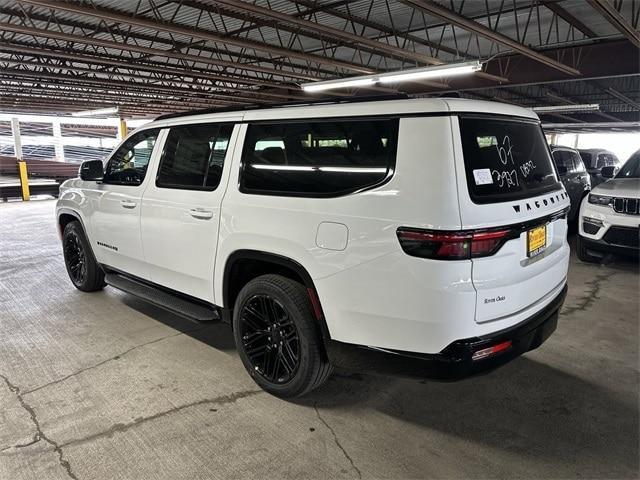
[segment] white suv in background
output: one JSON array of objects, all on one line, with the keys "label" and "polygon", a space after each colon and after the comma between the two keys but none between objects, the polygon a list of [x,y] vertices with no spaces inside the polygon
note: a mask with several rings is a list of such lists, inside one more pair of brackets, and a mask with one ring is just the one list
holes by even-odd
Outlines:
[{"label": "white suv in background", "polygon": [[608,253],[619,254],[637,257],[640,251],[640,150],[630,157],[614,177],[616,166],[603,167],[602,172],[603,177],[609,179],[592,190],[581,204],[577,250],[578,256],[582,261],[593,262],[599,260]]},{"label": "white suv in background", "polygon": [[264,389],[282,397],[301,395],[323,383],[334,365],[443,378],[458,378],[496,366],[540,345],[556,328],[558,311],[565,297],[569,250],[566,238],[569,201],[555,170],[537,116],[529,110],[502,104],[456,99],[414,99],[371,102],[334,103],[162,117],[130,135],[103,164],[92,160],[81,165],[80,177],[63,183],[56,211],[67,268],[73,284],[82,291],[98,290],[108,283],[186,317],[203,321],[221,318],[231,322],[239,355],[251,377]]}]

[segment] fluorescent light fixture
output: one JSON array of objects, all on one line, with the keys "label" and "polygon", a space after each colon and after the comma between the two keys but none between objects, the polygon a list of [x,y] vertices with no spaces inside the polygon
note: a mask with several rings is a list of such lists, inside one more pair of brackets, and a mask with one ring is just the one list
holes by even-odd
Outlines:
[{"label": "fluorescent light fixture", "polygon": [[310,92],[314,92],[333,89],[365,86],[372,85],[376,83],[395,83],[405,81],[413,81],[431,78],[437,78],[468,74],[481,70],[483,64],[478,61],[424,67],[395,72],[390,72],[374,75],[352,77],[349,78],[301,84],[301,88],[305,91]]},{"label": "fluorescent light fixture", "polygon": [[378,76],[379,83],[393,83],[405,81],[412,81],[433,78],[445,77],[468,74],[481,70],[482,66],[481,62],[470,62],[462,64],[454,64],[419,68],[397,72],[386,73]]},{"label": "fluorescent light fixture", "polygon": [[71,115],[75,117],[87,117],[94,116],[103,115],[118,114],[118,107],[110,107],[108,108],[90,110],[72,113]]},{"label": "fluorescent light fixture", "polygon": [[571,104],[567,105],[551,106],[535,107],[531,109],[537,113],[563,113],[578,112],[599,111],[600,107],[599,104]]},{"label": "fluorescent light fixture", "polygon": [[302,85],[302,90],[309,92],[323,91],[324,90],[341,88],[354,87],[373,85],[375,82],[374,78],[366,77],[354,77],[354,78],[343,80],[335,80],[312,83]]}]

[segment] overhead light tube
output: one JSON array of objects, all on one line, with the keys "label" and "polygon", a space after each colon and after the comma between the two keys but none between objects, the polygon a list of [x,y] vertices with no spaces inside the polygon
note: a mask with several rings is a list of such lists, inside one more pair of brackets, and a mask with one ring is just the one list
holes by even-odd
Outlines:
[{"label": "overhead light tube", "polygon": [[305,84],[301,85],[303,90],[309,92],[314,92],[332,89],[367,86],[372,85],[376,82],[373,78],[363,77],[355,77],[350,79],[330,81]]},{"label": "overhead light tube", "polygon": [[599,111],[601,105],[597,104],[567,104],[569,105],[547,106],[537,107],[533,107],[532,110],[537,113],[561,113],[578,112]]},{"label": "overhead light tube", "polygon": [[389,72],[375,75],[361,76],[340,79],[307,83],[301,85],[302,90],[309,92],[314,92],[333,89],[358,87],[372,85],[378,83],[396,83],[406,81],[413,81],[431,78],[440,78],[473,73],[482,69],[482,63],[478,61],[433,66],[410,69],[396,72]]},{"label": "overhead light tube", "polygon": [[479,71],[482,67],[481,62],[470,62],[462,64],[454,64],[431,67],[427,67],[407,70],[399,72],[392,72],[379,75],[377,80],[381,83],[393,83],[407,81],[412,81],[431,78],[437,78],[446,77],[469,74]]},{"label": "overhead light tube", "polygon": [[110,107],[107,108],[91,110],[76,112],[70,114],[75,117],[85,117],[103,115],[118,114],[118,107]]}]

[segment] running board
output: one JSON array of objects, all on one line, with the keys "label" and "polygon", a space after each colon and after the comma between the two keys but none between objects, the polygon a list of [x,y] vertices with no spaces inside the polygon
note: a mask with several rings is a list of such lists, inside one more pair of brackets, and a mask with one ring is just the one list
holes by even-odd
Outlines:
[{"label": "running board", "polygon": [[166,291],[129,278],[116,273],[107,273],[105,276],[105,281],[108,285],[140,298],[159,307],[186,318],[193,321],[202,322],[220,320],[220,314],[217,308],[198,303],[185,299]]}]

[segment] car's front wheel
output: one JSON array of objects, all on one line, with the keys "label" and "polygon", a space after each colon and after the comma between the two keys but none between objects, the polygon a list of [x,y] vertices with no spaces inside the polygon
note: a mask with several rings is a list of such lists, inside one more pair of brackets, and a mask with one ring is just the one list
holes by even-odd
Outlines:
[{"label": "car's front wheel", "polygon": [[332,370],[323,351],[323,346],[306,288],[298,282],[282,276],[269,274],[254,279],[246,284],[236,299],[233,316],[233,324],[235,343],[244,366],[257,384],[265,390],[279,397],[293,397],[300,396],[316,388],[326,381]]},{"label": "car's front wheel", "polygon": [[104,273],[95,258],[89,244],[86,236],[80,223],[76,221],[72,221],[65,226],[62,239],[64,260],[69,277],[76,288],[82,291],[89,292],[100,290],[105,286],[104,277]]}]

